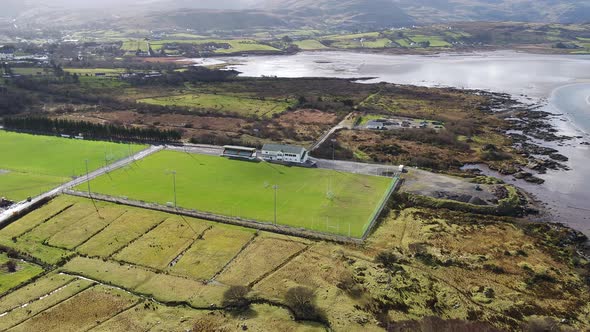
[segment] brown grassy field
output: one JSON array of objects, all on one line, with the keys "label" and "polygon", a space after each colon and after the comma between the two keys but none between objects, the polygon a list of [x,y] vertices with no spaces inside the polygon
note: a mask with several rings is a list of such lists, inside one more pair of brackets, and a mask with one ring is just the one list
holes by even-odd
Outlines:
[{"label": "brown grassy field", "polygon": [[57,332],[86,330],[98,325],[111,317],[133,305],[138,299],[122,291],[98,285],[86,290],[63,302],[47,310],[19,325],[11,329],[13,331],[55,331]]},{"label": "brown grassy field", "polygon": [[[575,234],[564,227],[505,217],[494,217],[415,207],[392,209],[362,247],[307,240],[234,227],[193,220],[188,222],[203,232],[197,234],[183,230],[175,217],[159,212],[141,210],[101,203],[101,209],[112,210],[108,226],[88,240],[97,258],[79,256],[75,251],[65,250],[73,258],[67,262],[53,263],[55,271],[0,298],[1,329],[15,327],[13,331],[48,330],[76,331],[92,328],[98,331],[123,330],[183,331],[195,326],[209,326],[231,330],[246,328],[251,331],[283,330],[294,331],[315,331],[329,325],[333,331],[382,331],[385,326],[414,329],[425,325],[451,329],[484,330],[493,328],[515,331],[556,324],[563,330],[583,330],[590,326],[588,315],[590,311],[589,263],[575,253]],[[74,216],[89,217],[76,211],[86,204],[85,200],[64,196],[54,200],[23,221],[22,229],[29,230],[32,217],[50,213],[67,203],[75,205],[54,217],[75,224]],[[232,285],[252,286],[241,293],[249,309],[236,310],[229,305],[236,300]],[[113,260],[108,256],[114,249],[118,255],[126,252],[151,268]],[[297,289],[312,307],[302,313],[289,296]],[[17,224],[0,231],[0,240],[20,251],[20,240],[14,243],[3,234],[17,234]],[[115,246],[111,235],[131,229],[133,236],[118,239]],[[139,223],[138,227],[122,227],[124,223]],[[305,317],[316,322],[294,320]],[[151,252],[145,257],[140,256],[140,251]],[[179,258],[171,267],[167,261]],[[36,246],[42,248],[47,245],[40,241]],[[51,224],[43,228],[49,230],[56,228]]]},{"label": "brown grassy field", "polygon": [[304,250],[306,246],[299,242],[289,241],[270,238],[258,238],[247,247],[219,276],[216,280],[231,285],[249,285],[257,281],[267,273],[277,268],[293,256]]}]

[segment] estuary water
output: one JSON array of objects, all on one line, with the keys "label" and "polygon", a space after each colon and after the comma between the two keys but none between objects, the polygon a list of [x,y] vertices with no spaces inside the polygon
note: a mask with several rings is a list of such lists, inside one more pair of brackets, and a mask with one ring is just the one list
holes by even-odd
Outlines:
[{"label": "estuary water", "polygon": [[433,56],[405,55],[388,55],[345,52],[305,52],[290,56],[261,56],[242,58],[219,59],[234,64],[230,67],[237,70],[244,76],[312,77],[372,77],[365,82],[386,82],[427,86],[442,86],[485,90],[508,93],[523,102],[544,105],[539,109],[557,114],[554,124],[561,134],[576,137],[564,143],[545,144],[556,148],[570,159],[567,164],[572,171],[550,171],[541,177],[547,181],[542,185],[533,185],[510,177],[506,179],[529,191],[546,204],[553,216],[553,220],[567,224],[590,236],[590,146],[585,144],[590,142],[590,55],[543,55],[502,51],[492,52],[461,54],[445,54]]}]

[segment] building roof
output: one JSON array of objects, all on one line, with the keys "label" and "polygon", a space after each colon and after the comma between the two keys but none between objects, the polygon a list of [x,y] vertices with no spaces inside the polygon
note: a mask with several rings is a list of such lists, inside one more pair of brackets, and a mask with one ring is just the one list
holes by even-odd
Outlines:
[{"label": "building roof", "polygon": [[279,144],[265,144],[262,149],[264,151],[282,152],[284,153],[299,154],[301,155],[305,153],[306,149],[300,146],[289,145]]},{"label": "building roof", "polygon": [[235,150],[245,151],[249,151],[253,152],[256,151],[256,148],[247,147],[237,146],[236,146],[227,145],[222,148],[226,149]]},{"label": "building roof", "polygon": [[384,126],[384,122],[374,120],[370,120],[372,121],[367,122],[366,126],[369,127],[373,126],[374,127],[380,127]]}]

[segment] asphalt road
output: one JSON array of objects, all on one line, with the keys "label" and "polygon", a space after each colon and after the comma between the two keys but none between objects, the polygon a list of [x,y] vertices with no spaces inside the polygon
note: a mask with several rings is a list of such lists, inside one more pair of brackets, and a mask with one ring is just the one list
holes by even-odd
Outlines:
[{"label": "asphalt road", "polygon": [[63,190],[71,188],[86,182],[87,180],[91,180],[106,173],[110,172],[127,165],[133,162],[144,158],[164,148],[163,146],[150,146],[149,148],[141,151],[134,155],[118,161],[89,173],[88,176],[81,176],[50,191],[35,197],[29,202],[25,201],[17,203],[6,210],[0,213],[0,226],[15,214],[18,214],[36,204],[39,202],[56,195],[62,192]]},{"label": "asphalt road", "polygon": [[320,147],[332,134],[338,130],[343,129],[351,129],[352,125],[351,120],[353,113],[350,113],[338,124],[332,128],[322,136],[320,138],[316,143],[309,148],[309,151],[313,151]]}]

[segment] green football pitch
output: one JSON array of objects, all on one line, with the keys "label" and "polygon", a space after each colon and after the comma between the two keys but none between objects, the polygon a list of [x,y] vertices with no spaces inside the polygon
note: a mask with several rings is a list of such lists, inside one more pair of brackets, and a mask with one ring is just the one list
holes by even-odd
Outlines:
[{"label": "green football pitch", "polygon": [[[391,178],[345,173],[330,170],[290,167],[262,162],[251,162],[225,159],[220,157],[199,155],[170,151],[162,151],[111,173],[92,180],[90,184],[93,192],[132,199],[171,205],[174,201],[174,181],[175,177],[177,203],[179,207],[273,223],[275,219],[275,190],[276,194],[276,220],[278,224],[309,229],[317,231],[356,237],[361,237],[395,181]],[[77,190],[87,190],[86,185],[81,185]]]},{"label": "green football pitch", "polygon": [[0,130],[0,197],[5,197],[9,199],[19,201],[31,196],[35,196],[70,180],[74,177],[82,175],[86,172],[85,160],[88,160],[89,171],[97,169],[108,163],[124,158],[145,148],[145,146],[119,144],[107,142],[76,140],[50,136],[33,135],[16,133]]}]

